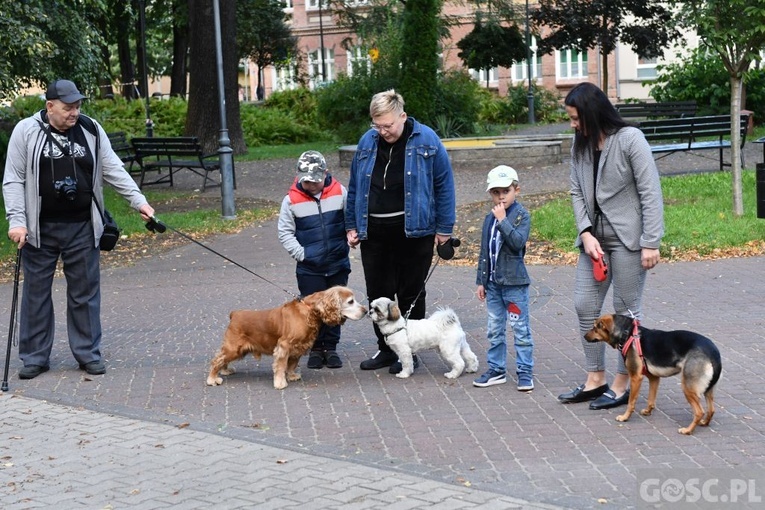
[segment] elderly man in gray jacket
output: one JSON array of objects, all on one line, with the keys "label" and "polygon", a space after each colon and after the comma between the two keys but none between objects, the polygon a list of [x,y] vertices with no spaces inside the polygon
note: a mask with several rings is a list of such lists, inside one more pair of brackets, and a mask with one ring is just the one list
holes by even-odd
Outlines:
[{"label": "elderly man in gray jacket", "polygon": [[56,80],[47,88],[45,109],[18,123],[10,137],[3,181],[3,192],[9,229],[8,235],[21,251],[24,281],[20,318],[19,354],[24,366],[19,373],[20,379],[31,379],[49,370],[55,327],[51,290],[57,262],[61,258],[67,283],[67,329],[70,348],[80,368],[93,375],[106,373],[100,347],[102,334],[100,318],[100,266],[99,241],[103,231],[103,180],[111,185],[147,221],[154,215],[154,211],[111,147],[107,135],[98,122],[79,113],[84,97],[70,80]]}]

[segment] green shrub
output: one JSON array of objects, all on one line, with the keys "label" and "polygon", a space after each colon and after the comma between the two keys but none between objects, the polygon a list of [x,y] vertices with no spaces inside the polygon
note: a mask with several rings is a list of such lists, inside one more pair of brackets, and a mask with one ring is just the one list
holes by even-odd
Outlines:
[{"label": "green shrub", "polygon": [[[657,101],[673,101],[694,100],[698,104],[698,115],[729,114],[731,100],[729,75],[718,54],[706,54],[701,48],[692,51],[689,57],[684,60],[657,67],[659,74],[650,89],[650,95]],[[765,70],[760,68],[752,68],[745,73],[743,78],[744,86],[742,108],[754,111],[754,121],[759,124],[765,120]]]},{"label": "green shrub", "polygon": [[[487,97],[482,101],[480,118],[482,122],[493,124],[524,124],[528,122],[528,88],[523,85],[511,85],[508,89],[508,94],[504,98],[493,95]],[[560,98],[558,94],[544,87],[534,87],[534,107],[535,121],[541,123],[553,123],[565,120],[565,115],[560,102]]]},{"label": "green shrub", "polygon": [[698,115],[723,114],[730,111],[730,88],[728,75],[719,56],[715,54],[709,54],[704,48],[694,48],[688,57],[677,56],[678,60],[669,64],[657,66],[658,77],[651,83],[650,96],[659,102],[672,101],[683,101],[694,100],[698,104]]},{"label": "green shrub", "polygon": [[[112,99],[104,99],[87,101],[83,102],[83,112],[99,121],[107,132],[120,131],[126,132],[129,138],[136,136],[146,136],[146,107],[145,100],[127,100],[121,97],[116,97]],[[153,136],[183,136],[184,132],[187,109],[187,103],[184,99],[178,98],[157,99],[153,97],[149,104],[149,111],[153,124]]]},{"label": "green shrub", "polygon": [[422,120],[428,124],[436,130],[440,137],[445,138],[475,133],[481,107],[481,100],[483,88],[464,71],[451,71],[439,75],[435,95],[435,118]]},{"label": "green shrub", "polygon": [[298,121],[305,124],[312,124],[316,123],[317,115],[317,102],[316,95],[306,88],[302,87],[292,90],[278,91],[271,94],[265,101],[265,107],[278,110],[284,113],[290,114]]},{"label": "green shrub", "polygon": [[355,144],[358,140],[369,128],[370,119],[369,114],[369,104],[373,94],[395,87],[393,81],[384,77],[377,77],[371,72],[366,73],[360,72],[351,77],[342,74],[333,82],[326,85],[316,92],[318,120],[321,127],[332,131],[341,143]]},{"label": "green shrub", "polygon": [[331,135],[321,130],[316,125],[308,125],[300,123],[289,113],[276,109],[250,104],[243,104],[240,111],[245,143],[250,147],[265,145],[288,144],[331,139]]}]

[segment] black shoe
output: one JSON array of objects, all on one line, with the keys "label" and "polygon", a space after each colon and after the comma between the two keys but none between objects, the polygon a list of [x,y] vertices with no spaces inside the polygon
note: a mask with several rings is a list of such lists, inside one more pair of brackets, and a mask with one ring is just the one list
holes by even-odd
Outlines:
[{"label": "black shoe", "polygon": [[395,353],[391,351],[377,351],[377,353],[371,358],[360,363],[360,368],[363,370],[374,370],[393,365],[397,361],[397,357]]},{"label": "black shoe", "polygon": [[307,368],[312,369],[321,369],[324,364],[324,357],[323,352],[319,351],[311,351],[307,363]]},{"label": "black shoe", "polygon": [[32,379],[43,373],[48,371],[50,367],[46,366],[30,365],[24,367],[20,369],[19,374],[19,379]]},{"label": "black shoe", "polygon": [[599,410],[612,408],[627,404],[629,399],[629,390],[627,390],[618,398],[615,397],[615,393],[610,389],[591,403],[588,407],[592,410]]},{"label": "black shoe", "polygon": [[343,365],[342,361],[338,354],[333,350],[329,350],[324,352],[324,359],[325,363],[328,368],[341,368]]},{"label": "black shoe", "polygon": [[102,361],[93,361],[85,364],[80,364],[79,368],[86,371],[89,375],[101,375],[106,373],[106,367]]},{"label": "black shoe", "polygon": [[[402,370],[402,366],[401,361],[397,360],[389,367],[389,373],[394,374],[399,374]],[[413,368],[415,369],[419,367],[419,361],[417,356],[413,354]]]},{"label": "black shoe", "polygon": [[562,403],[578,403],[596,399],[605,393],[609,388],[607,384],[605,384],[597,388],[590,390],[584,391],[585,384],[582,384],[570,392],[558,395],[558,400]]}]

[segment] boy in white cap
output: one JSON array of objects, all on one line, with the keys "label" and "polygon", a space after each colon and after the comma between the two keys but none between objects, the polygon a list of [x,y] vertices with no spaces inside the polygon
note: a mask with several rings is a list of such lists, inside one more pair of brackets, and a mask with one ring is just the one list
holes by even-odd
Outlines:
[{"label": "boy in white cap", "polygon": [[[325,158],[318,151],[306,151],[299,157],[296,176],[282,203],[278,223],[278,237],[283,246],[297,262],[296,273],[299,292],[304,296],[338,285],[347,285],[350,270],[349,249],[346,237],[344,212],[347,194],[346,188],[328,173]],[[322,325],[308,359],[307,367],[313,369],[342,367],[342,361],[336,351],[340,336],[340,326],[331,327]]]},{"label": "boy in white cap", "polygon": [[516,355],[516,371],[519,391],[529,391],[534,388],[533,375],[533,342],[529,321],[529,290],[530,280],[524,261],[526,245],[530,232],[530,214],[515,198],[520,189],[517,172],[509,166],[500,165],[490,171],[487,178],[487,189],[494,204],[483,225],[476,283],[478,299],[486,302],[488,315],[487,334],[490,345],[487,355],[488,370],[473,382],[474,386],[483,387],[507,383],[506,371],[507,351],[506,328],[508,319],[513,332]]}]

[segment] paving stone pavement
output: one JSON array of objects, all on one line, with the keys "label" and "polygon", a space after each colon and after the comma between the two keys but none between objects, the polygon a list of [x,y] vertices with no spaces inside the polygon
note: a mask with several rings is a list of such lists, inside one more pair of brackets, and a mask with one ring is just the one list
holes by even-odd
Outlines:
[{"label": "paving stone pavement", "polygon": [[[221,387],[205,387],[208,362],[218,348],[232,308],[268,308],[285,302],[296,289],[294,265],[278,243],[274,218],[235,234],[210,239],[210,246],[269,280],[258,279],[192,243],[124,268],[103,270],[103,352],[109,368],[105,376],[86,376],[71,357],[66,339],[64,281],[56,279],[54,298],[59,317],[50,371],[30,381],[19,381],[16,349],[11,359],[10,392],[0,393],[0,506],[5,509],[48,508],[295,508],[309,505],[313,508],[631,508],[638,506],[637,471],[646,468],[680,469],[710,467],[765,469],[763,345],[763,257],[660,264],[650,274],[644,300],[645,326],[666,329],[691,329],[715,338],[723,357],[723,375],[716,392],[717,411],[711,425],[686,438],[676,431],[690,421],[690,411],[676,378],[662,380],[656,409],[651,417],[633,416],[627,424],[614,421],[618,410],[590,411],[585,404],[562,406],[555,397],[582,381],[584,369],[573,304],[574,267],[531,266],[536,389],[528,394],[515,391],[515,382],[488,388],[473,388],[470,373],[452,381],[442,377],[447,368],[436,352],[423,352],[420,367],[408,381],[381,371],[360,371],[358,365],[376,351],[368,319],[345,324],[340,347],[343,369],[301,370],[303,378],[282,391],[272,389],[271,358],[241,360]],[[474,268],[444,264],[436,268],[428,285],[428,310],[449,306],[456,310],[484,370],[486,366],[485,308],[474,296]],[[290,179],[290,164],[241,164],[237,194],[279,200]],[[524,190],[567,189],[566,165],[524,171]],[[470,202],[487,169],[476,169],[473,175],[458,176],[459,202]],[[354,250],[350,286],[364,299],[361,264]],[[0,284],[0,316],[8,317],[13,286]],[[616,351],[608,353],[609,370],[616,366]]]}]

